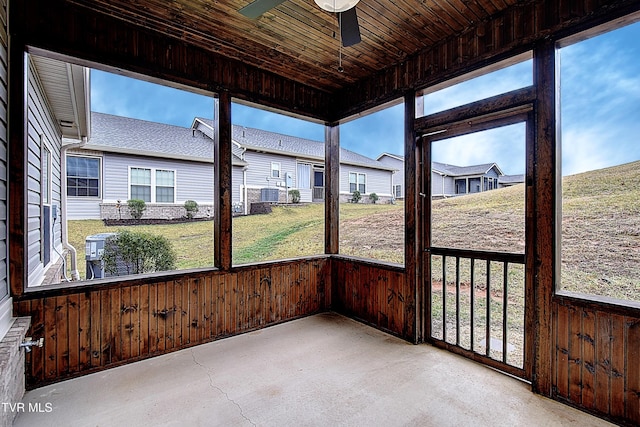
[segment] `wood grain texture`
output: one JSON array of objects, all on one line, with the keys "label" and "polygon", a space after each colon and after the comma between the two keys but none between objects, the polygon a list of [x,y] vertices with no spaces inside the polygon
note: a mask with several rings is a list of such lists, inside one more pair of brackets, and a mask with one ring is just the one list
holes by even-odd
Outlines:
[{"label": "wood grain texture", "polygon": [[336,281],[335,292],[332,296],[332,309],[338,312],[360,320],[412,342],[415,338],[415,291],[407,284],[406,273],[403,268],[381,265],[349,258],[337,257],[331,260],[333,268],[336,272]]},{"label": "wood grain texture", "polygon": [[[35,349],[27,355],[27,386],[31,388],[203,343],[326,310],[328,300],[325,293],[329,262],[325,257],[303,260],[282,262],[238,269],[231,272],[214,271],[209,273],[187,274],[162,282],[143,281],[126,282],[108,287],[92,286],[29,294],[13,304],[17,316],[32,316],[33,320],[30,332],[34,338],[45,337],[45,346]],[[397,328],[402,330],[402,319],[398,319]]]},{"label": "wood grain texture", "polygon": [[[557,373],[553,380],[554,397],[580,408],[600,414],[615,422],[636,425],[640,422],[640,314],[639,309],[619,307],[619,313],[611,314],[605,305],[599,309],[592,304],[571,298],[555,298],[552,309],[560,314],[554,318],[553,329],[558,332],[554,336],[558,356],[554,369]],[[568,337],[569,358],[560,357]]]}]

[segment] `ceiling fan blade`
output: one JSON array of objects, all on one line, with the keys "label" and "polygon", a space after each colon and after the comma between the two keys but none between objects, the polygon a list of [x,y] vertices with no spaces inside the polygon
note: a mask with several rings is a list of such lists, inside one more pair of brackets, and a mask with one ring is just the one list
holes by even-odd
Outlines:
[{"label": "ceiling fan blade", "polygon": [[355,7],[339,13],[341,22],[341,35],[342,43],[344,47],[348,47],[356,44],[360,42],[361,38],[358,20]]},{"label": "ceiling fan blade", "polygon": [[269,10],[277,6],[286,0],[256,0],[244,7],[239,10],[239,13],[249,18],[253,19],[257,18]]}]

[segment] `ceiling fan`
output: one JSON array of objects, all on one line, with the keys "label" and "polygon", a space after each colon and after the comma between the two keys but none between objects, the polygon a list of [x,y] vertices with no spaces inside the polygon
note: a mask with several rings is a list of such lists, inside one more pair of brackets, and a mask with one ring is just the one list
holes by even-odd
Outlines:
[{"label": "ceiling fan", "polygon": [[[360,42],[361,38],[358,20],[355,7],[359,0],[314,0],[317,5],[324,10],[338,14],[338,18],[342,43],[345,48],[356,44]],[[269,10],[284,2],[286,0],[254,0],[253,2],[244,7],[239,10],[241,14],[249,18],[253,19],[257,18]]]}]

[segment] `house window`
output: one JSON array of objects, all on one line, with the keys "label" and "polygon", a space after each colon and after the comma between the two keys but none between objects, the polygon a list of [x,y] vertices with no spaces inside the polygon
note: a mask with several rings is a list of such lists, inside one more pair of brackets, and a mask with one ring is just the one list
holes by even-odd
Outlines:
[{"label": "house window", "polygon": [[175,171],[165,170],[156,170],[156,203],[174,203],[175,199],[174,195],[175,193],[174,189],[175,175]]},{"label": "house window", "polygon": [[349,187],[350,187],[349,191],[352,193],[357,190],[362,194],[366,193],[366,174],[361,173],[349,172]]},{"label": "house window", "polygon": [[311,188],[311,164],[297,164],[297,188],[302,189],[307,189]]},{"label": "house window", "polygon": [[280,178],[281,176],[281,164],[278,162],[271,162],[271,177],[274,178]]},{"label": "house window", "polygon": [[67,156],[66,162],[67,168],[67,196],[72,197],[99,197],[100,168],[100,159],[98,158],[79,156]]},{"label": "house window", "polygon": [[41,196],[43,204],[51,204],[51,153],[48,148],[43,146],[41,153]]},{"label": "house window", "polygon": [[141,168],[130,168],[130,199],[138,199],[151,203],[151,169]]},{"label": "house window", "polygon": [[402,198],[402,185],[401,185],[398,184],[393,186],[393,193],[395,198]]},{"label": "house window", "polygon": [[143,200],[148,203],[175,203],[175,171],[169,170],[131,167],[130,170],[130,198]]}]

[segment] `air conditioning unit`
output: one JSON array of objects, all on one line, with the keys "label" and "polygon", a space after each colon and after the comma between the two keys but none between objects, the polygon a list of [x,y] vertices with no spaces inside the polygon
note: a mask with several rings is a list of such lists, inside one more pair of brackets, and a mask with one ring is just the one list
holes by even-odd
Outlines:
[{"label": "air conditioning unit", "polygon": [[106,242],[108,239],[117,235],[117,233],[101,233],[85,237],[86,279],[89,280],[103,278],[108,276],[105,271],[103,257]]}]

